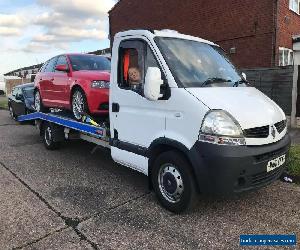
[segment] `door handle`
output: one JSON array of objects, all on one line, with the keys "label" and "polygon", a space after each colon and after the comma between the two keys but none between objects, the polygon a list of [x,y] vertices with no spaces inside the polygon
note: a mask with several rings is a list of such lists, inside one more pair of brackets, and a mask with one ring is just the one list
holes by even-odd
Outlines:
[{"label": "door handle", "polygon": [[55,81],[54,80],[54,78],[50,79],[51,82]]},{"label": "door handle", "polygon": [[112,103],[112,112],[117,112],[115,113],[119,112],[120,108],[120,105],[117,103]]},{"label": "door handle", "polygon": [[40,82],[41,81],[44,79],[40,78]]}]

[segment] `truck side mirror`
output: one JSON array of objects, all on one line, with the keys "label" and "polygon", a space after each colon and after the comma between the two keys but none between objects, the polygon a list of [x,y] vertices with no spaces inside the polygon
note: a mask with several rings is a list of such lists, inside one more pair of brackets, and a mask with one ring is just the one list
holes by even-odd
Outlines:
[{"label": "truck side mirror", "polygon": [[243,72],[242,71],[242,75],[245,80],[247,80],[247,77],[245,73]]},{"label": "truck side mirror", "polygon": [[163,96],[164,95],[160,94],[160,88],[163,83],[161,71],[159,68],[155,67],[149,67],[146,74],[145,81],[144,91],[144,95],[147,99],[151,101],[155,101],[159,99],[159,98]]}]

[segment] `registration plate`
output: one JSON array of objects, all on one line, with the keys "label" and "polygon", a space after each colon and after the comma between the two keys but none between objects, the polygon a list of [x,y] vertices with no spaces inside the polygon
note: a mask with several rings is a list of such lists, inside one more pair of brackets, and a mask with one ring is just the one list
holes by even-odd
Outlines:
[{"label": "registration plate", "polygon": [[268,162],[267,168],[267,172],[273,171],[274,169],[278,168],[284,164],[286,160],[286,155],[283,155],[279,157]]}]

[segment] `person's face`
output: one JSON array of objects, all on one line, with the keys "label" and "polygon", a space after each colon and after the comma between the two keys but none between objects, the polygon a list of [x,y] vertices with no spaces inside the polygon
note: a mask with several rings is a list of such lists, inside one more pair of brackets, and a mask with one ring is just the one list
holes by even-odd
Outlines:
[{"label": "person's face", "polygon": [[137,84],[140,84],[141,78],[139,70],[136,68],[130,68],[128,72],[128,74],[130,82],[133,82]]}]

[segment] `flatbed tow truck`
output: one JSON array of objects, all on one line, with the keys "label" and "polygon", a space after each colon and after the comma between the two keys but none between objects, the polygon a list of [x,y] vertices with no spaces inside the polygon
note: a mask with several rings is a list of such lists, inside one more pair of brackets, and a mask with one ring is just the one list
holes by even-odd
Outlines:
[{"label": "flatbed tow truck", "polygon": [[[175,213],[182,212],[191,207],[197,199],[198,193],[225,195],[253,190],[268,185],[278,179],[286,167],[286,159],[290,145],[290,138],[287,132],[286,116],[279,106],[247,82],[244,75],[238,72],[219,46],[211,42],[195,37],[184,35],[174,31],[130,30],[116,34],[113,42],[109,99],[109,123],[104,123],[97,126],[78,121],[62,112],[42,113],[38,112],[18,117],[18,121],[35,121],[47,149],[57,149],[62,140],[74,138],[82,139],[110,149],[112,159],[117,163],[141,172],[149,177],[149,182],[162,206]],[[141,78],[140,88],[132,88],[128,82],[128,70],[131,65],[140,70]]]}]

